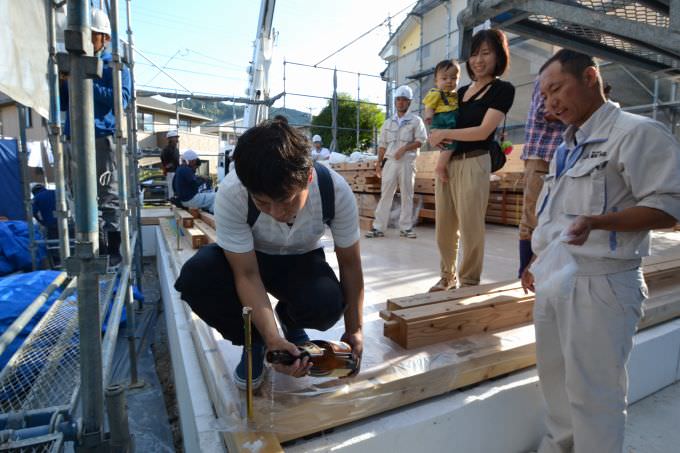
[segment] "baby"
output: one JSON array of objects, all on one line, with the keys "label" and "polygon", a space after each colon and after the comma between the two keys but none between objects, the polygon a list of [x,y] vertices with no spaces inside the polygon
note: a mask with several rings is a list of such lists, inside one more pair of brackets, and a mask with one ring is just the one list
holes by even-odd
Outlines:
[{"label": "baby", "polygon": [[[436,88],[432,88],[422,101],[425,106],[424,121],[433,129],[453,129],[456,125],[458,112],[458,99],[456,91],[460,72],[458,63],[454,60],[443,60],[436,65],[434,73]],[[455,150],[455,142],[446,147],[450,150]]]}]

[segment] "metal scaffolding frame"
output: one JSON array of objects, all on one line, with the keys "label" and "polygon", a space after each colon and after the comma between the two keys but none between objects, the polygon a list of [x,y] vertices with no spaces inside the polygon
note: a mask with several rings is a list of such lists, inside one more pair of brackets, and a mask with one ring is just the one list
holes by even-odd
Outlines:
[{"label": "metal scaffolding frame", "polygon": [[[61,295],[0,373],[0,393],[7,397],[0,406],[0,437],[5,446],[19,449],[40,447],[40,451],[57,451],[64,441],[73,441],[77,451],[102,451],[112,445],[128,447],[130,442],[124,396],[120,386],[110,386],[111,366],[123,306],[126,311],[130,366],[130,387],[142,386],[137,377],[137,358],[132,286],[133,277],[141,282],[140,200],[138,195],[135,96],[126,113],[123,108],[121,78],[124,60],[119,47],[118,0],[108,0],[107,5],[111,21],[112,52],[114,69],[115,157],[118,169],[123,263],[115,274],[107,273],[107,257],[99,255],[99,237],[92,78],[101,76],[102,61],[93,54],[90,25],[91,17],[90,0],[67,0],[67,27],[63,35],[68,55],[57,58],[55,12],[64,2],[60,0],[45,0],[49,50],[48,79],[50,94],[49,136],[54,155],[60,256],[70,278],[62,274],[33,302],[0,339],[1,350],[10,343],[56,288],[66,285]],[[71,178],[75,226],[75,251],[70,257],[68,218],[64,172],[63,140],[59,111],[59,71],[68,73],[71,157],[77,164]],[[33,268],[37,265],[28,175],[25,133],[25,107],[18,105],[20,128],[20,159]],[[128,42],[132,43],[130,0],[125,0],[127,5]],[[102,342],[102,318],[108,310],[106,333]],[[128,131],[122,131],[123,115],[128,115]],[[105,431],[105,396],[109,423],[109,432]],[[132,146],[125,148],[126,134],[132,138]],[[133,75],[132,52],[128,52],[128,62]],[[77,301],[70,297],[77,288]]]}]

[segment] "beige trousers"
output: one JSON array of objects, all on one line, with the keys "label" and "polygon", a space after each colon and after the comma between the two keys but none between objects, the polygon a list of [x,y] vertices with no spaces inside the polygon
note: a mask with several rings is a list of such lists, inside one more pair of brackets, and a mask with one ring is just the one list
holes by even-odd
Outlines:
[{"label": "beige trousers", "polygon": [[537,292],[534,310],[534,321],[536,333],[537,366],[542,392],[547,405],[547,433],[540,444],[539,453],[622,453],[626,412],[627,377],[626,366],[632,346],[632,339],[641,316],[641,306],[647,294],[641,271],[638,269],[596,276],[576,276],[571,292],[556,300],[547,299]]},{"label": "beige trousers", "polygon": [[533,232],[537,225],[536,208],[537,199],[541,191],[543,184],[543,176],[547,174],[549,170],[549,163],[541,159],[529,159],[525,161],[524,176],[525,180],[523,192],[523,208],[522,215],[519,227],[519,240],[530,240]]},{"label": "beige trousers", "polygon": [[485,235],[485,217],[489,195],[490,158],[488,154],[475,157],[451,160],[448,165],[449,180],[445,183],[437,179],[435,183],[436,227],[436,240],[440,255],[440,267],[441,277],[449,279],[455,278],[459,238],[462,249],[462,255],[458,275],[461,285],[466,286],[479,284],[483,266]]},{"label": "beige trousers", "polygon": [[413,224],[413,199],[416,170],[416,163],[415,156],[403,156],[400,160],[389,159],[385,162],[385,166],[382,170],[381,187],[381,197],[375,211],[375,218],[372,227],[384,232],[388,226],[391,207],[397,188],[400,190],[401,206],[399,225],[400,230],[407,230],[412,228]]}]

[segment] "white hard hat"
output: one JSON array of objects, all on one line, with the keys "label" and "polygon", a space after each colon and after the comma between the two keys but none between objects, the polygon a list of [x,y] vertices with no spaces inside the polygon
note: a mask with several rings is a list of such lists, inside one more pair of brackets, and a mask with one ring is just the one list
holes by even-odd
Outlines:
[{"label": "white hard hat", "polygon": [[111,37],[111,27],[109,19],[107,14],[103,10],[94,8],[92,11],[91,28],[92,32],[97,32],[105,34]]},{"label": "white hard hat", "polygon": [[167,138],[179,137],[179,134],[177,130],[169,130],[166,135],[166,139]]},{"label": "white hard hat", "polygon": [[193,150],[189,149],[183,152],[182,159],[188,162],[194,160],[199,159],[199,158],[198,154]]},{"label": "white hard hat", "polygon": [[396,89],[394,97],[396,98],[401,97],[409,99],[407,100],[412,100],[413,96],[413,94],[412,90],[409,86],[405,85],[401,85],[403,86],[400,86]]},{"label": "white hard hat", "polygon": [[314,135],[312,138],[312,142],[317,142],[322,143],[322,139],[320,135]]}]

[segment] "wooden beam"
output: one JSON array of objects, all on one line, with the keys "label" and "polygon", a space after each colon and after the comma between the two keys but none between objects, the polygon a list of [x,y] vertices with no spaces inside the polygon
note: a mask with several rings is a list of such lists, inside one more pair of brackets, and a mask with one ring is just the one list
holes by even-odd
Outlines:
[{"label": "wooden beam", "polygon": [[204,237],[205,244],[216,243],[217,241],[217,236],[215,230],[208,224],[202,220],[196,219],[194,222],[196,227],[204,234],[205,238]]},{"label": "wooden beam", "polygon": [[194,217],[190,213],[183,209],[178,208],[174,208],[174,213],[176,218],[178,218],[183,227],[188,228],[193,227],[193,223]]},{"label": "wooden beam", "polygon": [[387,310],[394,310],[410,308],[442,302],[451,301],[476,296],[521,288],[521,282],[518,280],[512,280],[481,285],[465,287],[450,290],[404,297],[387,299]]}]

